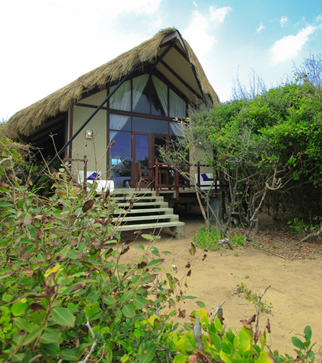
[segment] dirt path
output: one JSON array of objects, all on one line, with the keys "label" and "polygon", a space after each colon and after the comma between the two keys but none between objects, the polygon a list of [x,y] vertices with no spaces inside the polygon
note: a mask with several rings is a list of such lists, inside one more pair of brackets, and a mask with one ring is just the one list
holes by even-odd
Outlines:
[{"label": "dirt path", "polygon": [[[185,219],[186,223],[185,240],[175,241],[166,233],[162,233],[161,238],[155,245],[159,251],[170,251],[173,255],[163,255],[166,259],[166,268],[174,264],[179,268],[176,275],[181,281],[181,286],[184,294],[196,296],[196,300],[189,300],[181,301],[177,306],[187,312],[185,319],[180,319],[181,323],[191,322],[188,317],[190,312],[198,308],[196,301],[200,300],[205,303],[208,311],[214,312],[215,308],[224,300],[224,322],[227,327],[237,328],[241,326],[240,320],[249,318],[255,313],[254,304],[246,300],[243,293],[238,293],[237,289],[242,283],[254,293],[262,294],[267,286],[271,285],[263,299],[267,308],[271,306],[271,313],[261,315],[260,327],[264,328],[269,317],[272,332],[269,336],[268,342],[273,350],[278,349],[280,353],[293,354],[293,347],[291,341],[291,337],[297,334],[302,334],[306,325],[310,325],[313,332],[312,341],[317,343],[316,350],[322,346],[322,331],[321,327],[322,315],[322,290],[321,286],[322,272],[322,264],[321,249],[316,247],[311,249],[303,255],[311,259],[295,259],[293,255],[286,260],[250,247],[246,249],[240,247],[234,251],[224,248],[219,251],[208,251],[206,260],[202,261],[204,252],[199,249],[193,258],[189,253],[190,243],[204,221],[199,217],[186,215]],[[285,240],[277,237],[267,238],[267,231],[263,227],[259,236],[267,240],[261,245],[265,248],[281,254],[286,251],[294,249],[294,240],[288,249]],[[137,249],[132,248],[125,256],[127,261],[135,261],[140,254]],[[140,243],[149,246],[143,239],[137,239]],[[192,264],[190,268],[185,267],[188,261]],[[191,276],[187,278],[187,273],[191,268]],[[268,217],[267,224],[272,224]],[[186,282],[188,287],[184,287]]]}]

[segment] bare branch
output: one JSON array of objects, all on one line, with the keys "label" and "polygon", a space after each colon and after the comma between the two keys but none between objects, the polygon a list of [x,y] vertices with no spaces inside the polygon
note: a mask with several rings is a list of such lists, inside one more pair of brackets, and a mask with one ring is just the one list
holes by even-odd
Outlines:
[{"label": "bare branch", "polygon": [[92,327],[90,325],[88,317],[86,317],[86,321],[87,320],[85,324],[89,330],[94,340],[90,350],[86,357],[85,356],[84,360],[77,362],[80,363],[86,363],[90,357],[95,348],[95,347],[97,344],[97,338],[94,333]]},{"label": "bare branch", "polygon": [[222,307],[224,305],[225,301],[222,302],[222,303],[218,305],[215,311],[211,320],[212,321],[214,321],[219,311]]}]

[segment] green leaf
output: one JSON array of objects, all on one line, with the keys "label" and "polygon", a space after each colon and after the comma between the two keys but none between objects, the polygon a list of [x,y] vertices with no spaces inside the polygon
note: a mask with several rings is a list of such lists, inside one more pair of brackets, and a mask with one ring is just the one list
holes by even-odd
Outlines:
[{"label": "green leaf", "polygon": [[155,355],[156,346],[151,346],[147,348],[145,353],[141,356],[140,361],[140,363],[148,363],[152,361],[154,359]]},{"label": "green leaf", "polygon": [[35,340],[42,332],[44,328],[43,326],[39,326],[39,327],[34,328],[25,340],[24,339],[23,345],[27,345]]},{"label": "green leaf", "polygon": [[1,204],[0,202],[0,207],[8,207],[12,206],[12,203],[2,202]]},{"label": "green leaf", "polygon": [[146,267],[148,268],[156,266],[164,262],[164,259],[156,259],[151,261],[150,261]]},{"label": "green leaf", "polygon": [[77,359],[77,358],[74,351],[70,349],[65,349],[61,351],[61,353],[63,360],[72,361],[76,361]]},{"label": "green leaf", "polygon": [[59,355],[60,353],[60,348],[58,344],[40,344],[40,351],[44,356],[48,355],[47,356],[55,357]]},{"label": "green leaf", "polygon": [[40,252],[37,256],[37,261],[41,262],[46,260],[46,258],[44,252]]},{"label": "green leaf", "polygon": [[126,354],[121,357],[121,362],[124,363],[128,361],[129,360],[129,356]]},{"label": "green leaf", "polygon": [[126,304],[128,305],[125,305],[122,309],[123,314],[127,317],[129,318],[133,318],[135,315],[135,311],[134,307],[130,304]]},{"label": "green leaf", "polygon": [[164,251],[161,253],[168,254],[172,254],[172,252],[168,251]]},{"label": "green leaf", "polygon": [[92,316],[100,310],[98,301],[93,302],[95,303],[91,303],[87,304],[84,310],[85,315],[91,320]]},{"label": "green leaf", "polygon": [[159,252],[157,248],[153,246],[151,248],[150,246],[150,251],[155,255],[159,255]]},{"label": "green leaf", "polygon": [[55,322],[61,325],[72,327],[74,326],[75,320],[75,316],[72,314],[71,314],[69,310],[65,308],[55,308],[52,312],[52,317]]},{"label": "green leaf", "polygon": [[220,351],[220,356],[222,360],[226,363],[233,363],[233,361],[229,355],[222,351]]},{"label": "green leaf", "polygon": [[6,302],[10,302],[13,298],[14,296],[10,294],[5,292],[2,297],[2,300]]},{"label": "green leaf", "polygon": [[89,294],[88,295],[86,299],[87,302],[92,303],[93,303],[99,299],[100,295],[100,291],[94,291]]},{"label": "green leaf", "polygon": [[128,301],[132,296],[133,295],[133,291],[131,290],[129,290],[125,292],[122,296],[120,300],[120,304],[122,305]]},{"label": "green leaf", "polygon": [[183,296],[185,295],[181,296],[182,301],[183,300],[190,299],[196,299],[196,297],[194,296]]},{"label": "green leaf", "polygon": [[310,326],[306,326],[304,330],[305,338],[307,340],[311,340],[312,335],[312,331]]},{"label": "green leaf", "polygon": [[59,255],[60,259],[64,259],[68,257],[71,247],[69,246],[64,247],[60,252]]},{"label": "green leaf", "polygon": [[140,309],[145,307],[145,305],[149,304],[149,300],[146,299],[140,296],[136,296],[133,298],[133,302],[136,307]]},{"label": "green leaf", "polygon": [[40,343],[46,344],[57,343],[61,343],[63,342],[62,333],[57,329],[48,328],[46,329],[45,329],[44,333],[40,338]]},{"label": "green leaf", "polygon": [[14,320],[15,324],[18,328],[27,332],[28,333],[32,331],[35,327],[35,325],[31,323],[26,319],[22,318],[15,318]]},{"label": "green leaf", "polygon": [[78,246],[78,250],[81,252],[82,251],[86,248],[86,246],[84,242],[81,242]]},{"label": "green leaf", "polygon": [[103,301],[108,305],[113,305],[116,301],[115,299],[109,296],[107,297],[103,297]]},{"label": "green leaf", "polygon": [[302,350],[303,349],[304,351],[305,347],[300,339],[296,337],[292,337],[291,339],[294,346]]},{"label": "green leaf", "polygon": [[192,332],[188,332],[182,336],[176,344],[179,350],[184,353],[190,353],[196,349],[196,345],[194,335]]},{"label": "green leaf", "polygon": [[16,301],[11,307],[11,311],[14,316],[19,316],[23,314],[25,312],[26,308],[26,303],[23,303],[19,301]]},{"label": "green leaf", "polygon": [[77,251],[73,249],[74,250],[70,250],[68,254],[68,258],[75,259],[79,259],[80,257],[77,252]]},{"label": "green leaf", "polygon": [[196,302],[200,307],[205,308],[205,304],[201,301],[198,301]]},{"label": "green leaf", "polygon": [[260,355],[256,361],[256,363],[269,363],[274,362],[274,359],[270,356],[269,352],[261,352]]},{"label": "green leaf", "polygon": [[176,355],[173,361],[173,363],[187,363],[188,361],[189,356],[185,354],[181,353],[177,354],[179,355]]}]

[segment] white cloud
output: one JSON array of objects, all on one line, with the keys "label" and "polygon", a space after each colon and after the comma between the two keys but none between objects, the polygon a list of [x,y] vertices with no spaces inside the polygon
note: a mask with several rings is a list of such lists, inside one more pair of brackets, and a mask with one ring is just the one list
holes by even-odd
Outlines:
[{"label": "white cloud", "polygon": [[183,36],[189,43],[194,50],[202,64],[202,58],[212,49],[213,45],[217,43],[215,36],[211,35],[211,36],[207,34],[207,29],[209,26],[209,22],[206,16],[201,14],[195,10],[192,14],[192,21],[190,21],[190,25],[182,32]]},{"label": "white cloud", "polygon": [[196,7],[199,5],[194,1],[193,0],[193,5]]},{"label": "white cloud", "polygon": [[321,22],[322,20],[322,15],[318,15],[316,18],[316,20],[317,22]]},{"label": "white cloud", "polygon": [[264,27],[261,23],[260,25],[257,29],[256,32],[259,33],[264,29],[265,29],[265,25]]},{"label": "white cloud", "polygon": [[286,16],[282,16],[280,20],[281,27],[282,26],[283,26],[288,22],[288,18]]},{"label": "white cloud", "polygon": [[275,42],[274,46],[271,49],[273,56],[273,62],[276,64],[292,58],[298,55],[299,52],[302,48],[309,38],[309,35],[313,33],[317,29],[312,26],[308,26],[299,32],[296,36],[290,35],[279,40]]},{"label": "white cloud", "polygon": [[105,12],[113,19],[124,13],[132,13],[146,15],[150,15],[155,13],[159,8],[160,4],[162,0],[135,0],[137,1],[129,0],[108,1],[104,0],[91,0],[91,6],[88,6],[88,0],[55,0],[52,2],[61,6],[68,7],[72,10],[86,9],[86,12],[92,12],[96,13]]},{"label": "white cloud", "polygon": [[216,9],[216,8],[212,6],[211,5],[209,9],[210,11],[210,16],[211,20],[218,20],[221,24],[224,20],[224,19],[228,13],[232,10],[230,7],[224,7]]}]

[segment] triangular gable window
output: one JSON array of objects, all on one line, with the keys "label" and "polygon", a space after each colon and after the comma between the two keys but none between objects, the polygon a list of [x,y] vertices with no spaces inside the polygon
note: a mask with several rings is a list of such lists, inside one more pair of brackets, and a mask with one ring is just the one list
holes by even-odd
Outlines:
[{"label": "triangular gable window", "polygon": [[[133,104],[134,112],[144,113],[163,116],[168,116],[168,103],[167,99],[168,87],[161,81],[157,77],[153,76],[149,78],[146,82],[144,89],[141,92],[140,88],[145,82],[144,75],[133,79]],[[141,95],[138,97],[139,93]]]},{"label": "triangular gable window", "polygon": [[[110,108],[123,111],[131,111],[131,105],[134,112],[145,114],[150,114],[158,116],[167,116],[179,118],[186,118],[186,102],[176,93],[157,77],[153,75],[145,74],[132,79],[132,94],[131,91],[131,81],[126,81],[116,92],[110,99]],[[109,89],[111,91],[116,87],[114,86]],[[132,95],[132,103],[131,100],[131,93]]]}]

